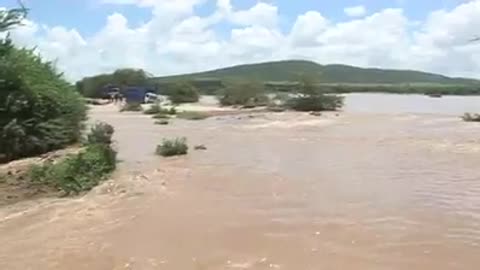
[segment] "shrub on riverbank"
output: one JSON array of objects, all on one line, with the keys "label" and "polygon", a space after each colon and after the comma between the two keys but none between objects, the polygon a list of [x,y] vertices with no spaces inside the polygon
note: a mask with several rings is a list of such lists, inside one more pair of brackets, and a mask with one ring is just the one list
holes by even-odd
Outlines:
[{"label": "shrub on riverbank", "polygon": [[170,101],[174,104],[189,103],[198,102],[200,97],[198,90],[191,84],[187,82],[178,82],[170,86],[170,89],[168,89],[168,94]]},{"label": "shrub on riverbank", "polygon": [[467,122],[480,122],[480,114],[475,114],[465,113],[462,117],[463,120]]},{"label": "shrub on riverbank", "polygon": [[[7,162],[19,158],[33,156],[64,147],[76,142],[80,139],[84,121],[86,117],[86,106],[83,100],[71,84],[66,81],[61,72],[57,71],[53,63],[44,60],[33,50],[15,48],[8,37],[0,39],[0,162]],[[17,24],[25,18],[26,11],[22,9],[0,11],[0,37],[9,29]]]},{"label": "shrub on riverbank", "polygon": [[114,127],[106,123],[101,122],[96,124],[91,128],[90,132],[87,136],[87,143],[90,144],[103,144],[110,145],[112,142],[112,138],[114,131]]},{"label": "shrub on riverbank", "polygon": [[156,154],[164,157],[168,157],[180,155],[186,155],[188,152],[188,147],[187,143],[186,138],[175,138],[177,139],[169,140],[163,140],[162,144],[158,145],[156,149]]},{"label": "shrub on riverbank", "polygon": [[71,155],[56,163],[48,163],[41,165],[36,165],[31,167],[29,174],[32,183],[51,187],[63,191],[66,195],[75,194],[89,190],[98,185],[110,173],[116,168],[116,152],[111,146],[113,132],[113,128],[107,124],[101,123],[93,127],[91,132],[88,136],[88,143],[85,149],[84,149],[77,154]]}]

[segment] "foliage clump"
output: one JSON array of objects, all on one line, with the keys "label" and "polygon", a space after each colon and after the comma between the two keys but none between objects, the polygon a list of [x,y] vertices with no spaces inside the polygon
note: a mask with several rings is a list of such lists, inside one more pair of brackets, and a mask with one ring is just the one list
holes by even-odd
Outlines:
[{"label": "foliage clump", "polygon": [[89,190],[96,186],[110,174],[116,167],[116,159],[117,153],[112,147],[112,137],[114,130],[110,125],[103,123],[97,123],[91,130],[90,134],[87,135],[87,145],[83,150],[76,154],[70,155],[56,163],[48,163],[41,165],[35,165],[30,168],[29,175],[32,183],[51,187],[63,192],[67,195],[74,194]]},{"label": "foliage clump", "polygon": [[258,106],[263,106],[267,105],[269,100],[266,94],[264,84],[257,82],[240,82],[231,82],[227,83],[225,89],[221,90],[217,98],[222,106],[242,106],[246,108],[252,108]]},{"label": "foliage clump", "polygon": [[[16,159],[41,154],[52,150],[59,149],[76,142],[80,139],[84,121],[86,117],[86,106],[83,100],[71,84],[64,79],[62,73],[58,72],[53,63],[44,60],[32,49],[23,49],[14,47],[8,35],[4,38],[0,38],[0,162],[5,162]],[[26,9],[0,10],[0,36],[20,23],[26,17]]]},{"label": "foliage clump", "polygon": [[343,105],[343,97],[336,95],[323,93],[321,89],[317,85],[314,81],[307,77],[303,77],[300,81],[297,92],[296,96],[287,101],[288,107],[294,110],[299,111],[334,111],[340,109]]},{"label": "foliage clump", "polygon": [[188,147],[187,143],[186,138],[175,138],[177,139],[170,140],[164,139],[162,143],[163,144],[158,145],[156,149],[156,154],[164,157],[168,157],[182,155],[186,155],[188,152]]},{"label": "foliage clump", "polygon": [[480,114],[474,113],[476,114],[466,113],[462,116],[462,119],[467,122],[480,122]]},{"label": "foliage clump", "polygon": [[172,84],[171,86],[170,86],[167,93],[170,100],[173,104],[191,103],[198,102],[200,97],[200,95],[196,87],[189,83],[184,81],[183,81]]}]

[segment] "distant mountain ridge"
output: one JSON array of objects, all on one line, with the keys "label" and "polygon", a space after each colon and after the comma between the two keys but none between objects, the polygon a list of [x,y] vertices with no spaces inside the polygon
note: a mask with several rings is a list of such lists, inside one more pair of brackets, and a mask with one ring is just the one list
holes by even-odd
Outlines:
[{"label": "distant mountain ridge", "polygon": [[273,82],[296,81],[299,77],[303,75],[318,79],[322,83],[369,84],[407,84],[411,83],[434,84],[467,85],[480,84],[480,80],[464,78],[455,78],[432,73],[410,70],[401,70],[370,68],[363,68],[340,64],[322,65],[311,61],[295,60],[287,60],[285,61],[267,62],[263,63],[240,65],[203,72],[154,78],[155,80],[162,81],[191,80],[251,80],[267,82]]}]

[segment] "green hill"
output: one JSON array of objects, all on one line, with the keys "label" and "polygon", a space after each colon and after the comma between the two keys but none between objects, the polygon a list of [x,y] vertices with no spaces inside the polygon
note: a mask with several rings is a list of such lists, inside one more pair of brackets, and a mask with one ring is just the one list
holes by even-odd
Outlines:
[{"label": "green hill", "polygon": [[283,61],[243,65],[236,66],[198,73],[155,78],[159,82],[163,82],[181,80],[253,80],[267,82],[275,82],[296,81],[302,74],[313,78],[317,78],[321,83],[350,84],[411,84],[409,83],[430,84],[469,85],[476,84],[480,84],[479,80],[460,78],[453,78],[441,75],[423,72],[408,70],[394,70],[370,68],[362,68],[344,65],[321,65],[310,61],[293,60],[289,61]]}]

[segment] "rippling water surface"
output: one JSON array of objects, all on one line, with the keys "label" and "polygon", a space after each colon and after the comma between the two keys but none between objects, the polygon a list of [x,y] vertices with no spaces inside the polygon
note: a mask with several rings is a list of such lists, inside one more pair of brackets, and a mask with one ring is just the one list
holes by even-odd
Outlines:
[{"label": "rippling water surface", "polygon": [[[474,111],[480,103],[477,97],[430,99],[418,96],[358,95],[347,96],[345,113],[328,113],[321,117],[298,113],[260,114],[214,118],[197,122],[177,120],[168,126],[155,126],[152,119],[138,114],[120,114],[110,107],[94,108],[92,118],[107,121],[115,126],[121,164],[113,179],[86,196],[74,199],[43,200],[23,203],[0,209],[0,269],[333,269],[477,269],[480,263],[480,124],[460,122],[458,115],[466,111]],[[164,159],[153,156],[154,147],[163,137],[188,136],[190,145],[205,144],[207,151],[192,151],[187,157]]]}]

